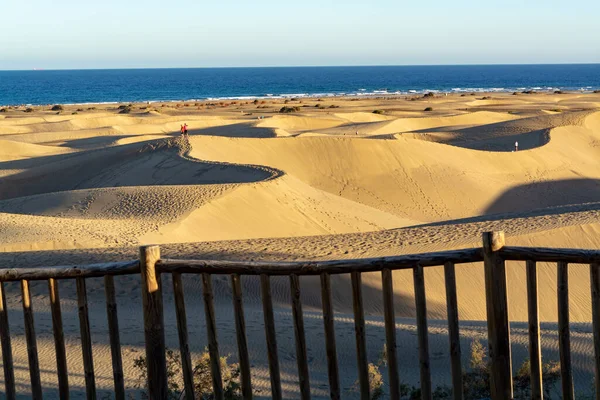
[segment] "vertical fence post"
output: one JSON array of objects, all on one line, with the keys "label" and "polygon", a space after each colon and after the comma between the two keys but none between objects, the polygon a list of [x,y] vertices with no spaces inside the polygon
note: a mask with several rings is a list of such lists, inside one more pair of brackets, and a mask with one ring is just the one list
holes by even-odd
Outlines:
[{"label": "vertical fence post", "polygon": [[594,381],[595,399],[600,400],[600,264],[596,263],[590,264],[590,273],[592,309],[593,335],[594,351],[595,349],[594,358],[594,367],[595,377]]},{"label": "vertical fence post", "polygon": [[492,400],[502,400],[513,399],[512,370],[510,340],[510,333],[508,317],[508,306],[506,276],[505,263],[498,251],[505,245],[504,232],[484,232],[483,237],[483,245],[487,315],[489,352],[491,360],[491,383],[490,392]]},{"label": "vertical fence post", "polygon": [[140,247],[140,261],[142,284],[142,293],[144,320],[145,342],[149,399],[152,400],[164,399],[168,398],[166,364],[163,309],[160,276],[157,272],[155,266],[156,262],[160,259],[160,250],[159,246],[153,245]]}]

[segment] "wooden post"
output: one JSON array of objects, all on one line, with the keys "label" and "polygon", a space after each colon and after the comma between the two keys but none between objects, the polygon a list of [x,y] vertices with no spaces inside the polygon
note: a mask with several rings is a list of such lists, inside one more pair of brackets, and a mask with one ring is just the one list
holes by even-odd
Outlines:
[{"label": "wooden post", "polygon": [[386,346],[390,393],[390,400],[400,400],[400,382],[397,361],[396,323],[395,319],[393,278],[391,269],[382,269],[382,276],[383,301],[384,311],[385,328],[386,340]]},{"label": "wooden post", "polygon": [[160,276],[155,267],[156,262],[160,259],[160,247],[153,245],[140,247],[140,261],[142,285],[142,296],[144,315],[144,324],[147,370],[148,388],[148,392],[150,400],[168,399],[164,328],[163,311],[163,307]]},{"label": "wooden post", "polygon": [[302,400],[310,400],[310,385],[306,343],[303,319],[303,315],[300,294],[300,284],[298,275],[292,274],[290,277],[290,284],[292,303],[292,312],[294,324],[294,328],[296,343],[296,352],[300,390],[300,396]]},{"label": "wooden post", "polygon": [[277,344],[272,301],[272,297],[270,285],[270,276],[263,274],[260,276],[263,311],[267,349],[269,368],[269,373],[271,385],[271,398],[277,400],[282,400],[282,395],[280,373]]},{"label": "wooden post", "polygon": [[182,362],[182,367],[184,382],[184,390],[186,400],[195,400],[193,376],[193,368],[191,360],[191,356],[189,346],[189,340],[187,326],[187,320],[185,306],[183,286],[182,278],[180,273],[172,273],[172,279],[176,312],[177,325],[180,348],[180,354]]},{"label": "wooden post", "polygon": [[21,283],[25,331],[29,366],[32,392],[32,397],[35,399],[42,399],[42,391],[40,375],[38,355],[36,337],[34,323],[34,317],[31,302],[31,296],[29,286],[29,282],[26,280],[22,280]]},{"label": "wooden post", "polygon": [[76,278],[77,298],[79,315],[82,350],[85,382],[86,386],[86,398],[89,400],[95,400],[96,396],[95,379],[91,336],[88,309],[85,278]]},{"label": "wooden post", "polygon": [[360,394],[361,400],[370,400],[370,389],[367,354],[365,330],[365,325],[363,304],[362,295],[362,281],[360,272],[352,272],[351,276],[353,307],[354,315],[355,335],[357,354],[357,361],[359,384]]},{"label": "wooden post", "polygon": [[232,295],[236,328],[236,333],[240,366],[243,400],[251,400],[253,397],[252,390],[250,364],[246,333],[246,328],[243,307],[242,286],[240,274],[231,274],[232,291]]},{"label": "wooden post", "polygon": [[104,276],[107,317],[109,330],[109,338],[111,349],[111,354],[115,395],[115,400],[125,400],[124,376],[123,375],[121,347],[119,332],[117,308],[116,297],[114,283],[114,278],[110,275]]},{"label": "wooden post", "polygon": [[320,275],[321,283],[321,294],[323,314],[324,327],[327,359],[330,395],[331,400],[340,400],[341,396],[340,389],[339,373],[337,359],[337,355],[335,335],[333,303],[331,288],[330,274],[324,273]]},{"label": "wooden post", "polygon": [[426,297],[423,266],[416,265],[413,270],[415,297],[416,315],[420,369],[420,374],[421,400],[432,400],[432,388],[430,364],[428,334],[426,303]]},{"label": "wooden post", "polygon": [[454,400],[460,400],[464,399],[463,388],[460,339],[459,330],[459,321],[455,272],[455,265],[451,262],[447,262],[444,266],[448,324],[449,335],[449,343],[451,363],[453,396]]},{"label": "wooden post", "polygon": [[489,351],[491,362],[491,383],[490,392],[492,400],[505,400],[513,398],[512,372],[510,340],[510,332],[508,316],[508,305],[505,263],[499,253],[505,242],[503,232],[484,232],[483,237],[483,244],[485,279]]},{"label": "wooden post", "polygon": [[574,400],[574,392],[572,370],[571,358],[569,318],[568,272],[568,264],[565,262],[558,262],[557,279],[558,311],[559,359],[560,357],[560,366],[562,393],[562,400]]},{"label": "wooden post", "polygon": [[55,279],[51,278],[48,281],[51,313],[52,317],[53,333],[55,345],[55,350],[57,369],[59,393],[61,399],[69,400],[69,388],[68,377],[67,360],[64,339],[61,308],[58,287],[58,283]]},{"label": "wooden post", "polygon": [[536,262],[531,260],[526,262],[527,284],[528,316],[529,340],[529,354],[530,364],[531,386],[531,400],[543,400],[543,394],[542,367],[540,339],[539,314],[539,310],[538,287]]},{"label": "wooden post", "polygon": [[590,265],[591,298],[592,302],[593,339],[595,353],[594,362],[595,378],[594,382],[595,392],[595,399],[600,400],[600,264],[595,263]]},{"label": "wooden post", "polygon": [[8,315],[8,309],[6,303],[6,297],[4,287],[4,283],[0,281],[0,338],[2,350],[2,357],[5,382],[5,394],[7,400],[15,400],[16,397],[13,360]]},{"label": "wooden post", "polygon": [[206,321],[208,345],[209,351],[214,399],[217,400],[223,400],[224,397],[222,381],[222,376],[220,364],[220,357],[217,337],[216,322],[216,316],[214,308],[214,297],[212,287],[212,275],[205,273],[202,274],[203,290],[203,296],[204,300]]}]

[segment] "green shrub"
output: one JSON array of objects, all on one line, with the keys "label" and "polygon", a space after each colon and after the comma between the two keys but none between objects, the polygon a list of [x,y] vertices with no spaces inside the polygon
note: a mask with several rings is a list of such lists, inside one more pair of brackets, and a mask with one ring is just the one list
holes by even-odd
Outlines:
[{"label": "green shrub", "polygon": [[119,114],[128,114],[132,111],[132,107],[130,106],[119,106]]},{"label": "green shrub", "polygon": [[561,94],[564,93],[560,90],[556,90],[555,89],[554,94]]},{"label": "green shrub", "polygon": [[432,98],[436,95],[432,92],[429,92],[425,94],[422,96],[425,98]]},{"label": "green shrub", "polygon": [[30,107],[27,108],[23,111],[26,113],[30,113],[34,111],[34,109]]},{"label": "green shrub", "polygon": [[[478,400],[490,398],[490,362],[488,358],[486,349],[479,340],[475,340],[471,343],[469,365],[463,368],[463,392],[465,400]],[[514,385],[514,399],[529,399],[531,395],[530,389],[531,383],[529,360],[525,360],[518,370],[513,379]],[[371,385],[371,399],[384,398],[383,384],[379,384],[378,376],[382,376],[379,368],[387,366],[386,346],[385,345],[377,364],[369,364],[369,378]],[[542,377],[544,392],[544,398],[551,399],[552,390],[560,378],[560,368],[558,362],[550,361],[542,364]],[[421,400],[421,388],[401,382],[400,387],[400,394],[402,399],[415,400]],[[448,400],[453,398],[452,389],[444,384],[433,388],[432,399],[437,400]],[[354,388],[359,388],[357,383]],[[373,389],[379,390],[375,393]]]},{"label": "green shrub", "polygon": [[[212,400],[214,396],[212,384],[212,377],[210,361],[210,355],[206,349],[196,361],[193,368],[193,379],[194,391],[196,399],[205,400]],[[183,394],[185,387],[182,378],[182,369],[180,356],[172,350],[167,349],[166,354],[168,393],[168,400],[177,400],[183,398]],[[235,400],[242,399],[240,380],[240,372],[238,364],[228,364],[228,356],[220,357],[220,363],[223,386],[224,399],[229,400]],[[146,359],[143,355],[134,360],[134,367],[138,371],[137,388],[140,389],[145,388],[147,380],[147,370]]]},{"label": "green shrub", "polygon": [[62,105],[54,105],[51,109],[51,111],[63,111],[63,109],[64,109]]},{"label": "green shrub", "polygon": [[279,111],[279,113],[291,113],[300,111],[300,107],[294,106],[295,107],[291,107],[283,106]]},{"label": "green shrub", "polygon": [[386,111],[379,109],[374,110],[372,113],[377,114],[384,114],[385,112]]},{"label": "green shrub", "polygon": [[423,110],[427,112],[433,111],[433,108],[431,107],[427,107]]},{"label": "green shrub", "polygon": [[1,109],[0,110],[1,113],[6,113],[7,111],[7,109],[5,108],[3,108]]}]

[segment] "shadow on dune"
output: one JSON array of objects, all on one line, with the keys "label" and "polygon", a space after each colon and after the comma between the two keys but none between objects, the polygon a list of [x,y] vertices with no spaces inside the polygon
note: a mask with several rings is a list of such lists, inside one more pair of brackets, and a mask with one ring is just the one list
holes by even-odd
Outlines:
[{"label": "shadow on dune", "polygon": [[453,225],[490,221],[499,221],[507,219],[537,217],[560,214],[586,212],[600,210],[600,180],[588,179],[573,179],[575,180],[553,181],[518,186],[508,190],[492,202],[486,209],[482,215],[472,217],[441,221],[418,225],[418,227]]},{"label": "shadow on dune", "polygon": [[132,135],[108,135],[104,136],[97,136],[95,137],[83,138],[63,141],[65,142],[60,147],[67,147],[82,150],[93,149],[98,148],[102,148],[110,145],[121,139],[132,137]]},{"label": "shadow on dune", "polygon": [[586,111],[574,111],[564,114],[560,113],[552,115],[547,114],[488,124],[468,127],[462,126],[444,126],[412,131],[415,138],[419,138],[418,134],[426,134],[445,133],[449,136],[438,138],[434,135],[430,140],[445,144],[471,149],[500,152],[513,152],[515,142],[519,142],[519,150],[528,150],[546,145],[550,140],[550,130],[555,127],[577,124],[590,112]]},{"label": "shadow on dune", "polygon": [[219,126],[197,129],[193,129],[189,130],[189,135],[217,136],[236,138],[273,138],[277,136],[272,128],[258,127],[248,123],[238,123],[238,124]]},{"label": "shadow on dune", "polygon": [[485,214],[492,214],[533,211],[539,209],[554,207],[565,206],[596,202],[600,201],[600,180],[594,179],[570,179],[566,180],[539,182],[513,187],[505,192],[490,204],[485,210]]},{"label": "shadow on dune", "polygon": [[22,160],[0,162],[0,170],[19,170],[20,172],[2,178],[0,182],[0,200],[53,192],[73,190],[112,187],[166,185],[191,185],[257,182],[272,178],[274,171],[264,168],[242,165],[196,161],[181,157],[177,148],[165,146],[166,140],[152,143],[124,145],[105,149],[92,150],[69,154],[48,156]]}]

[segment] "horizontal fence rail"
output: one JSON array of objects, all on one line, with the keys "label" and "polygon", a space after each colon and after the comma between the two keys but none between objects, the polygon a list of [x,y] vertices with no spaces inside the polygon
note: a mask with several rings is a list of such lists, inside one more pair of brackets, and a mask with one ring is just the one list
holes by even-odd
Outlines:
[{"label": "horizontal fence rail", "polygon": [[[69,376],[59,292],[59,280],[75,279],[86,397],[93,400],[97,396],[86,284],[86,278],[104,277],[107,319],[115,398],[119,400],[126,396],[114,281],[114,275],[139,275],[143,308],[148,392],[149,399],[164,399],[170,396],[166,355],[161,274],[171,274],[181,362],[181,399],[226,398],[220,355],[212,275],[229,275],[233,312],[232,319],[240,364],[240,391],[244,399],[253,399],[252,364],[246,330],[242,284],[245,275],[259,276],[270,385],[270,398],[284,399],[271,288],[271,276],[287,276],[289,281],[298,383],[296,397],[311,399],[309,347],[304,327],[301,276],[319,276],[329,397],[336,400],[345,397],[340,377],[335,329],[335,312],[333,304],[334,275],[348,274],[351,279],[353,313],[359,397],[364,400],[371,399],[370,372],[368,363],[362,273],[380,272],[381,280],[389,399],[399,400],[402,393],[398,366],[403,362],[396,344],[397,327],[394,306],[393,271],[410,269],[413,275],[421,399],[433,399],[429,348],[426,286],[424,267],[444,267],[452,398],[460,400],[464,399],[456,277],[456,269],[462,264],[483,262],[490,362],[490,397],[494,400],[513,399],[513,380],[506,261],[526,261],[526,276],[531,399],[544,399],[540,330],[537,267],[540,262],[557,263],[557,286],[561,388],[563,399],[574,399],[569,320],[568,264],[590,264],[595,376],[600,376],[600,250],[516,247],[505,246],[503,232],[484,232],[482,247],[418,254],[347,260],[283,262],[269,261],[185,260],[161,258],[159,246],[142,246],[138,260],[87,265],[0,269],[0,335],[6,399],[15,399],[17,395],[13,366],[12,347],[4,282],[20,282],[32,397],[41,398],[42,394],[33,307],[28,281],[46,280],[48,285],[60,399],[69,397]],[[201,277],[207,339],[209,352],[212,393],[201,393],[194,380],[196,371],[192,363],[185,305],[182,274],[195,274]],[[596,378],[594,387],[596,398],[600,399],[600,379]]]}]

